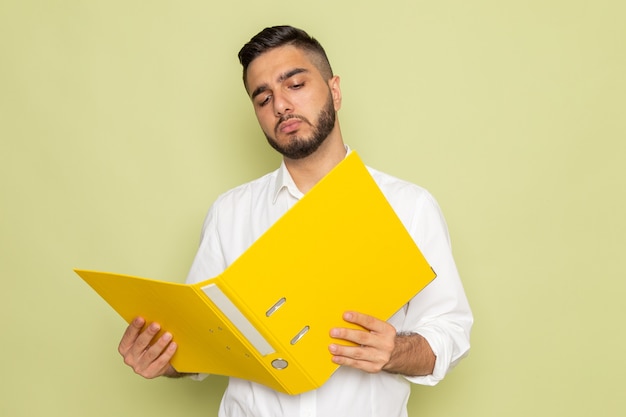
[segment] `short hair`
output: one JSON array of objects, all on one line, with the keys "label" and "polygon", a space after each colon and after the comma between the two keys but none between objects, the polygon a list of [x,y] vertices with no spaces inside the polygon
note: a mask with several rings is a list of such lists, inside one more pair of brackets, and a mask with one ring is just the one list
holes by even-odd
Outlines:
[{"label": "short hair", "polygon": [[309,35],[303,30],[290,26],[283,25],[265,28],[244,45],[238,54],[239,60],[243,68],[243,78],[244,84],[247,87],[246,77],[248,68],[252,61],[264,53],[276,48],[288,45],[292,45],[306,52],[311,58],[313,63],[318,69],[324,78],[328,80],[333,77],[333,72],[325,50],[317,40]]}]

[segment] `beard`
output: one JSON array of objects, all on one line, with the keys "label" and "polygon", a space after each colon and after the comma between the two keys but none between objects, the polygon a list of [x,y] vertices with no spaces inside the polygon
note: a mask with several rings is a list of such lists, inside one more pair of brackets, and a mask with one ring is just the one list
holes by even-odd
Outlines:
[{"label": "beard", "polygon": [[284,145],[278,143],[276,139],[264,132],[269,144],[277,151],[285,157],[292,159],[301,159],[313,154],[326,139],[334,128],[336,116],[331,94],[329,93],[328,99],[324,108],[319,112],[317,124],[314,126],[308,119],[303,116],[290,114],[284,116],[277,122],[275,132],[278,130],[278,126],[283,122],[290,119],[298,119],[308,124],[313,127],[313,131],[310,136],[306,137],[299,136],[296,134],[290,138],[288,143]]}]

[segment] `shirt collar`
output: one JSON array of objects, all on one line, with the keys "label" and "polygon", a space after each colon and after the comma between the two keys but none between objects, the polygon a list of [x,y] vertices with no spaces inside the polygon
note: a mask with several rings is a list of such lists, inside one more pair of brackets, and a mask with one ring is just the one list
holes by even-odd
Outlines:
[{"label": "shirt collar", "polygon": [[[298,189],[285,164],[283,159],[280,166],[277,171],[277,174],[275,178],[273,199],[271,200],[274,205],[283,189],[297,199],[299,199],[303,196],[302,192]],[[352,151],[348,145],[344,145],[346,149],[346,156]]]},{"label": "shirt collar", "polygon": [[297,199],[301,198],[303,194],[300,191],[297,187],[286,166],[283,160],[277,172],[275,180],[274,194],[272,202],[275,205],[279,195],[283,192],[283,190],[287,192]]}]

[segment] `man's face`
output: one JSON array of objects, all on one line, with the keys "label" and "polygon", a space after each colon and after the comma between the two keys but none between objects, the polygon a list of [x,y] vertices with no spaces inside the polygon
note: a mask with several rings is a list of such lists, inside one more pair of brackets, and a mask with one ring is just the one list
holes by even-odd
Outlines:
[{"label": "man's face", "polygon": [[335,129],[335,114],[340,104],[339,80],[337,76],[327,81],[322,76],[320,72],[305,52],[292,46],[285,46],[273,49],[256,58],[248,67],[247,76],[247,87],[260,125],[271,146],[287,158],[296,159],[303,158],[313,153]]}]

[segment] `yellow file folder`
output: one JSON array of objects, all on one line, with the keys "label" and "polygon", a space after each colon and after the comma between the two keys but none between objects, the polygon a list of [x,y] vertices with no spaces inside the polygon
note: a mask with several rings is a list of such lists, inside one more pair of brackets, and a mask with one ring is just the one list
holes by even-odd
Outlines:
[{"label": "yellow file folder", "polygon": [[332,343],[348,343],[330,338],[329,331],[332,327],[356,327],[341,320],[344,311],[354,310],[386,320],[435,278],[435,274],[406,230],[356,153],[352,152],[285,214],[220,275],[196,284],[181,284],[110,273],[82,270],[75,271],[129,323],[136,315],[160,323],[162,328],[172,333],[179,347],[171,363],[180,372],[220,374],[250,380],[289,394],[297,394],[320,387],[339,366],[332,363],[328,345]]}]

